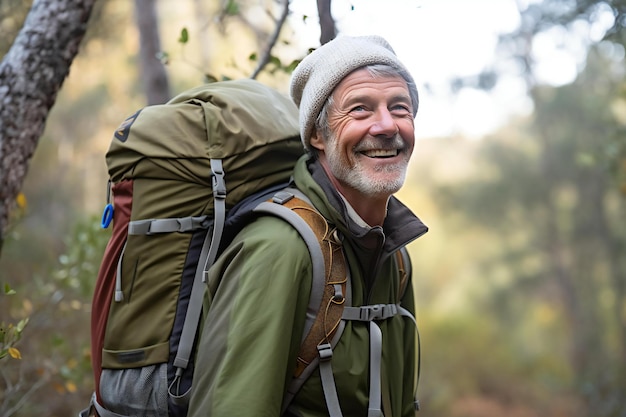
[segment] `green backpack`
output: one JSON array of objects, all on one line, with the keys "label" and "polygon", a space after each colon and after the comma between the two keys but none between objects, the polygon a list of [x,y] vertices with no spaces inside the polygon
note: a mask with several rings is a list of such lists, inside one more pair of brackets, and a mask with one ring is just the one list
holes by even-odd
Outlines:
[{"label": "green backpack", "polygon": [[[200,320],[206,273],[220,253],[242,227],[255,216],[272,215],[284,219],[298,231],[309,248],[313,265],[313,279],[308,311],[319,311],[316,317],[308,316],[293,380],[285,396],[283,411],[315,367],[319,366],[330,385],[334,384],[329,363],[320,363],[321,347],[332,350],[342,331],[345,311],[359,313],[358,308],[350,307],[348,272],[340,242],[325,220],[298,190],[288,187],[294,164],[305,153],[299,136],[298,110],[289,98],[253,80],[244,79],[207,84],[180,94],[165,104],[145,107],[124,121],[116,131],[106,157],[109,174],[109,195],[113,197],[103,212],[102,227],[113,225],[112,234],[104,253],[93,296],[91,325],[92,359],[95,387],[91,405],[81,416],[119,417],[127,415],[186,416],[193,374],[194,350]],[[398,265],[407,269],[410,264],[405,251],[398,251]],[[341,415],[335,393],[328,406],[332,415]]]},{"label": "green backpack", "polygon": [[[289,192],[279,193],[289,182],[293,167],[304,152],[299,136],[297,109],[289,98],[253,80],[245,79],[208,84],[185,92],[165,104],[145,107],[124,121],[116,131],[106,157],[110,177],[109,187],[114,201],[106,206],[102,221],[103,228],[113,223],[112,235],[104,254],[93,297],[92,316],[92,361],[96,387],[93,399],[99,414],[115,416],[115,406],[139,405],[167,411],[166,415],[185,416],[193,371],[193,353],[202,304],[204,274],[220,251],[252,215],[280,215],[301,233],[311,251],[316,279],[324,281],[330,251],[336,252],[333,263],[346,277],[339,242],[320,246],[327,228],[322,215],[312,216],[307,202]],[[316,284],[310,301],[317,309],[323,301],[323,284]],[[304,210],[282,206],[289,200]],[[273,197],[276,203],[262,202]]]}]

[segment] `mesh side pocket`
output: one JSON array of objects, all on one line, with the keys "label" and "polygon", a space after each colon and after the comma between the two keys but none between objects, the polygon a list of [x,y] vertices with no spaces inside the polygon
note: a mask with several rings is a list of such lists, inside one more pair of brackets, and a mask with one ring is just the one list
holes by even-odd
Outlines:
[{"label": "mesh side pocket", "polygon": [[100,396],[104,407],[110,411],[126,416],[168,417],[167,370],[167,364],[163,363],[137,368],[117,370],[111,369],[103,369],[100,380]]}]

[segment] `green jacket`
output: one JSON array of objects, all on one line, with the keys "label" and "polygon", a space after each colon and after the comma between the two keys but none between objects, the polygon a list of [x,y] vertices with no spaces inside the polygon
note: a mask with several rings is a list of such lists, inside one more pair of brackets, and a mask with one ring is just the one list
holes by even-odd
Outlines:
[{"label": "green jacket", "polygon": [[[311,263],[307,247],[295,230],[283,220],[269,216],[263,216],[250,223],[236,237],[209,272],[209,289],[207,293],[205,322],[211,323],[202,327],[197,353],[189,416],[236,417],[280,416],[284,392],[291,379],[301,341],[311,283]],[[318,163],[303,157],[294,170],[294,182],[331,224],[336,225],[344,238],[344,248],[352,279],[352,305],[397,303],[400,280],[393,252],[428,231],[426,226],[395,198],[390,199],[387,218],[383,227],[362,227],[350,220],[343,202]],[[414,417],[414,380],[417,363],[415,327],[409,319],[396,316],[380,323],[383,339],[382,392],[386,406],[385,417]],[[368,395],[369,338],[367,323],[347,322],[345,329],[333,353],[332,365],[341,408],[345,417],[367,415]],[[289,415],[308,417],[328,416],[319,374],[316,369],[292,401]],[[414,313],[413,287],[410,282],[402,301],[404,307]]]}]

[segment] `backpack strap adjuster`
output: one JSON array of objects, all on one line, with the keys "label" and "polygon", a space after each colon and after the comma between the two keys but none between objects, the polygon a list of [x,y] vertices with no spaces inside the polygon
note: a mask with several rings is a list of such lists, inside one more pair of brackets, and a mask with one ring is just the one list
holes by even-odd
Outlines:
[{"label": "backpack strap adjuster", "polygon": [[333,355],[332,346],[328,343],[324,343],[326,344],[321,344],[317,346],[320,361],[326,362],[331,360]]},{"label": "backpack strap adjuster", "polygon": [[224,178],[224,172],[221,159],[211,159],[210,162],[212,175],[212,185],[214,198],[219,199],[225,199],[227,194],[226,186]]},{"label": "backpack strap adjuster", "polygon": [[282,191],[276,192],[272,198],[273,202],[278,204],[283,205],[294,198],[295,196],[294,194],[288,191]]},{"label": "backpack strap adjuster", "polygon": [[369,322],[378,320],[382,320],[390,318],[398,314],[399,310],[397,304],[378,304],[374,305],[369,305],[358,307],[352,307],[346,306],[341,317],[346,320]]}]

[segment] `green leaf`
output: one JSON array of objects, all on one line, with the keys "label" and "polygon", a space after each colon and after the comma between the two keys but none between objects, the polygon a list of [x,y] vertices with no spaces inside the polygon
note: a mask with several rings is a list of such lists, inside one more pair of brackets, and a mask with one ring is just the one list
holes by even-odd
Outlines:
[{"label": "green leaf", "polygon": [[9,284],[5,284],[4,289],[5,296],[6,295],[12,295],[16,294],[16,291],[11,288]]},{"label": "green leaf", "polygon": [[186,44],[188,42],[189,38],[189,36],[187,28],[183,28],[181,31],[180,36],[178,40],[178,42],[182,44]]},{"label": "green leaf", "polygon": [[248,59],[251,61],[256,61],[258,58],[257,54],[253,52],[253,53],[250,54]]},{"label": "green leaf", "polygon": [[279,58],[275,56],[271,55],[270,58],[269,62],[277,66],[277,67],[281,67],[282,65],[282,64]]},{"label": "green leaf", "polygon": [[20,333],[22,332],[28,323],[29,320],[30,319],[26,318],[19,321],[16,327],[17,332]]},{"label": "green leaf", "polygon": [[239,14],[239,7],[237,3],[233,0],[229,0],[229,1],[225,9],[226,14],[231,16]]},{"label": "green leaf", "polygon": [[298,59],[299,60],[294,60],[287,66],[286,66],[284,70],[288,73],[292,73],[299,64],[302,61]]}]

